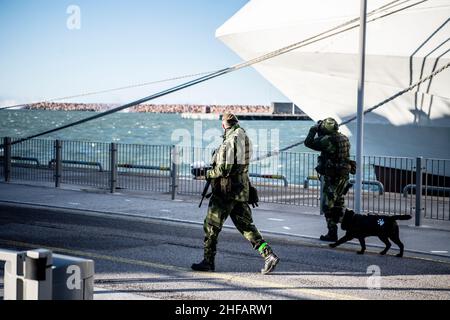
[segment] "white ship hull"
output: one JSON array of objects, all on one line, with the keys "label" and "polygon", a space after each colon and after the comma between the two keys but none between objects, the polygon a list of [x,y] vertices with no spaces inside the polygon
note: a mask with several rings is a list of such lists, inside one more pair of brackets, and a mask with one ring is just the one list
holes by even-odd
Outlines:
[{"label": "white ship hull", "polygon": [[[429,0],[367,24],[365,103],[367,109],[403,89],[450,61],[450,0]],[[355,115],[356,111],[359,27],[255,65],[255,69],[313,119],[318,120],[330,116],[336,118],[339,122]],[[438,158],[450,159],[450,67],[421,86],[366,115],[364,154]],[[216,36],[245,60],[253,58],[310,37],[359,16],[359,0],[325,0],[317,1],[295,0],[252,0],[217,30]],[[384,0],[370,0],[368,4],[368,12],[392,1]],[[352,136],[355,131],[355,122],[342,129]],[[404,6],[420,2],[416,0],[405,2]]]}]

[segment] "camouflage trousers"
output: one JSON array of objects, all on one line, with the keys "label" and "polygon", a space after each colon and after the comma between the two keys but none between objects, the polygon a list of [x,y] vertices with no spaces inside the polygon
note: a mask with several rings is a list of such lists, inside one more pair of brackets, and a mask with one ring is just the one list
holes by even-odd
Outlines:
[{"label": "camouflage trousers", "polygon": [[322,209],[326,219],[328,230],[333,229],[337,227],[338,219],[333,216],[333,210],[340,209],[344,208],[344,196],[348,190],[349,177],[348,176],[333,178],[327,176],[323,176],[324,180],[323,189],[323,194],[321,200],[322,205]]},{"label": "camouflage trousers", "polygon": [[[209,202],[207,215],[204,221],[204,230],[205,234],[204,243],[204,258],[209,261],[213,261],[216,253],[216,248],[219,234],[226,219],[230,216],[234,224],[240,233],[249,241],[255,250],[259,248],[265,241],[256,227],[253,222],[251,209],[247,203],[234,200],[226,199],[213,195]],[[262,252],[263,257],[270,252],[266,250],[267,251]]]}]

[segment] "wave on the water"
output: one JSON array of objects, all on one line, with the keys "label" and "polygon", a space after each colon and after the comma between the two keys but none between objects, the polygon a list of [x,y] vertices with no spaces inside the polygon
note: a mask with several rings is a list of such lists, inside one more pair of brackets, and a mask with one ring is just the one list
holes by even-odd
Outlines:
[{"label": "wave on the water", "polygon": [[[190,135],[192,144],[199,139],[203,146],[209,145],[213,138],[210,134],[216,135],[219,140],[222,133],[220,120],[199,120],[182,118],[180,114],[156,113],[115,113],[86,123],[65,129],[42,137],[44,139],[58,139],[97,142],[113,142],[160,145],[177,144],[181,138],[173,137],[175,130],[181,130]],[[20,138],[67,124],[82,119],[96,112],[88,111],[65,111],[23,110],[3,110],[0,119],[0,138],[6,136]],[[271,135],[279,134],[279,146],[282,147],[302,139],[307,133],[313,121],[299,121],[293,120],[283,121],[275,120],[269,121],[254,120],[250,121],[241,121],[242,126],[249,132],[254,132],[258,135],[253,144],[262,145],[264,141],[270,141]],[[310,151],[302,146],[291,151]],[[201,137],[193,137],[200,131]]]}]

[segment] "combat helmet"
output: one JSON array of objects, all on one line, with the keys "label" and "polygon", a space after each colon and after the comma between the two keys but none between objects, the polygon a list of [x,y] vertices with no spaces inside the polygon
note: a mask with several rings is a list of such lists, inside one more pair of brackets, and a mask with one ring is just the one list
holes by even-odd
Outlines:
[{"label": "combat helmet", "polygon": [[329,117],[321,121],[319,129],[323,134],[330,134],[338,131],[339,127],[339,126],[337,122],[334,118]]}]

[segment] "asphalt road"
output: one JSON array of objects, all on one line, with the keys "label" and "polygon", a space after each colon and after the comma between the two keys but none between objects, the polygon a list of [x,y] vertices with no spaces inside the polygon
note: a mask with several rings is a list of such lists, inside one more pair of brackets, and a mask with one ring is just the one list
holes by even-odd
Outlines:
[{"label": "asphalt road", "polygon": [[[62,210],[38,209],[0,205],[0,248],[11,249],[23,249],[46,247],[60,253],[89,258],[95,260],[95,286],[103,289],[98,295],[114,292],[129,293],[148,299],[255,299],[259,300],[290,299],[450,299],[450,263],[414,257],[397,258],[392,255],[380,256],[371,249],[363,256],[357,255],[353,246],[330,250],[326,245],[317,242],[267,234],[266,238],[282,260],[273,274],[264,276],[259,273],[264,261],[236,230],[224,229],[219,239],[218,253],[215,273],[192,272],[189,265],[201,259],[203,232],[201,226],[191,224],[171,222],[148,218],[122,217]],[[380,278],[375,275],[379,270]]]}]

